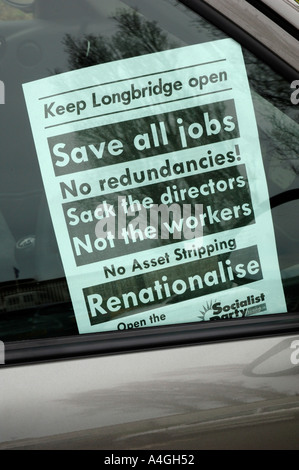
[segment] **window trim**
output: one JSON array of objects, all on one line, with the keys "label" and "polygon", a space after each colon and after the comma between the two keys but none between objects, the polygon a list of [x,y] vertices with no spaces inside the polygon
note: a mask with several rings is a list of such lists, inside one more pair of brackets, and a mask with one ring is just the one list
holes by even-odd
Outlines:
[{"label": "window trim", "polygon": [[[288,56],[287,50],[283,49],[283,57],[278,55],[282,48],[275,50],[275,53],[271,50],[263,43],[259,42],[256,37],[256,16],[250,15],[248,19],[246,16],[246,26],[249,26],[251,34],[242,28],[245,24],[238,24],[233,22],[229,16],[229,10],[226,10],[226,6],[220,0],[178,0],[183,4],[195,12],[200,15],[230,36],[276,71],[291,83],[293,80],[298,79],[298,75],[299,71],[294,68],[294,61],[297,65],[299,61],[291,55]],[[269,37],[273,37],[285,46],[288,42],[290,45],[298,43],[295,38],[289,35],[281,28],[271,21],[261,13],[259,13],[259,20],[262,24],[262,26],[268,33]],[[238,10],[247,7],[253,7],[244,0],[240,0],[243,5]]]}]

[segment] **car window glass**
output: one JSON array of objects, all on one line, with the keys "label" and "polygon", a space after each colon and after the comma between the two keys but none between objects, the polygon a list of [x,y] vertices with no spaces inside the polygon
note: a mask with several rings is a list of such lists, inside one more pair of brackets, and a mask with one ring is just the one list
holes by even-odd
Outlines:
[{"label": "car window glass", "polygon": [[[0,234],[1,238],[0,257],[0,336],[2,340],[18,340],[78,334],[78,330],[59,249],[50,214],[21,84],[92,66],[203,43],[224,39],[228,36],[205,20],[174,1],[139,2],[136,11],[134,2],[112,1],[108,3],[94,1],[79,2],[59,1],[48,2],[40,0],[34,13],[24,13],[0,1],[0,50],[1,80],[4,84],[5,104],[0,106],[1,119],[0,200]],[[297,143],[299,135],[298,108],[290,101],[290,83],[244,48],[243,53],[254,106],[263,161],[271,203],[277,252],[288,312],[297,310],[296,291],[299,272],[298,243],[296,220],[298,185]],[[182,316],[178,323],[185,323],[184,311],[190,308],[185,296],[173,294],[167,297],[167,307],[181,302]],[[206,313],[212,300],[216,303],[214,297],[198,309],[198,320],[211,318]],[[132,285],[145,288],[145,278],[141,274],[132,276]],[[130,321],[131,327],[150,326],[139,321]],[[155,315],[164,315],[158,304]],[[178,267],[178,273],[190,266]],[[137,129],[131,128],[124,131],[130,133]],[[111,295],[117,295],[112,285]],[[232,200],[236,207],[241,201]],[[230,178],[238,176],[229,174]]]}]

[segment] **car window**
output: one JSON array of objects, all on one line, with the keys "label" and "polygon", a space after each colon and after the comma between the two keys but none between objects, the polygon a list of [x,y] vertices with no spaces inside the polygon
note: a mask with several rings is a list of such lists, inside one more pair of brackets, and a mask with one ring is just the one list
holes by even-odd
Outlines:
[{"label": "car window", "polygon": [[[0,337],[4,342],[113,331],[217,320],[221,321],[297,311],[299,263],[296,215],[298,211],[298,108],[292,101],[289,81],[208,21],[175,1],[134,2],[118,1],[38,1],[33,12],[19,10],[0,1],[0,59],[3,102],[0,106],[1,119],[0,202]],[[115,217],[116,206],[126,217],[125,226],[119,214]],[[90,97],[93,109],[88,115],[86,96]],[[198,73],[199,63],[208,71]],[[184,94],[185,79],[189,95]]]}]

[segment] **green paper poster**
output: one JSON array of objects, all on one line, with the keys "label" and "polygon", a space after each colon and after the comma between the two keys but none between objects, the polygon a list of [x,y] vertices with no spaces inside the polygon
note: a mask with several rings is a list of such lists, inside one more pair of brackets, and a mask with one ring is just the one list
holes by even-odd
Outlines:
[{"label": "green paper poster", "polygon": [[231,38],[93,66],[24,84],[25,98],[50,211],[80,333],[127,329],[170,324],[235,318],[286,311],[278,263],[267,187],[253,106],[241,49]]}]

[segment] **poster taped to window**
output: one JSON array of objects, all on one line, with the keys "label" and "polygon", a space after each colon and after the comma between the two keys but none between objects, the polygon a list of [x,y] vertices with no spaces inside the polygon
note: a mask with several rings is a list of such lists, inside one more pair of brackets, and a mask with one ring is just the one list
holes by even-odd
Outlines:
[{"label": "poster taped to window", "polygon": [[266,181],[252,101],[241,49],[231,38],[98,65],[24,84],[24,92],[49,207],[80,333],[128,329],[207,320],[212,321],[276,313],[286,311],[277,255]]}]

